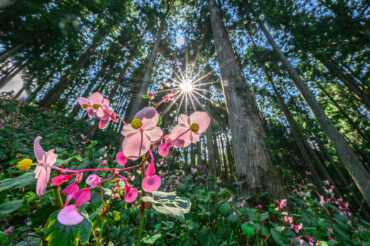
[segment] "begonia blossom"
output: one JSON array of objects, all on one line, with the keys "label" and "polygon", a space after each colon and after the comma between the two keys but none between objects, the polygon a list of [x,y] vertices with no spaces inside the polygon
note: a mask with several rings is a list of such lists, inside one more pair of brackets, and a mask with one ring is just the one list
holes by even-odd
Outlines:
[{"label": "begonia blossom", "polygon": [[171,133],[169,138],[172,145],[176,148],[182,148],[186,147],[192,143],[196,143],[200,141],[200,134],[206,131],[210,123],[210,118],[207,113],[198,111],[197,111],[188,116],[184,114],[181,114],[178,119],[178,125],[175,126]]},{"label": "begonia blossom", "polygon": [[145,107],[135,115],[133,120],[132,120],[131,124],[127,124],[123,126],[122,134],[125,138],[122,144],[122,151],[127,158],[132,160],[136,160],[140,157],[144,155],[149,149],[152,142],[160,139],[163,134],[163,132],[161,128],[157,126],[159,115],[155,108],[151,107]]},{"label": "begonia blossom", "polygon": [[36,158],[38,162],[37,166],[34,172],[35,174],[35,178],[37,178],[36,191],[37,195],[40,196],[44,194],[46,189],[47,184],[50,178],[51,167],[53,166],[56,161],[57,157],[57,154],[55,154],[53,149],[46,152],[43,150],[40,144],[40,140],[43,138],[39,136],[34,140],[34,153]]}]

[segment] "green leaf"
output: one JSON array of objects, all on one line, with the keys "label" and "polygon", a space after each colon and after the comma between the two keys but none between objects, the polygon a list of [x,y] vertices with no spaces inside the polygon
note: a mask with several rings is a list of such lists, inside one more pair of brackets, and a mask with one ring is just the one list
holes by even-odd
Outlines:
[{"label": "green leaf", "polygon": [[35,180],[34,175],[32,172],[26,172],[20,176],[13,178],[3,180],[0,185],[0,191],[1,191],[12,188],[22,188],[34,182],[36,182],[36,178]]},{"label": "green leaf", "polygon": [[81,242],[79,243],[84,244],[88,243],[92,229],[93,226],[91,221],[87,218],[89,218],[88,214],[84,211],[80,211],[81,215],[85,218],[84,219],[79,225],[79,237],[81,241]]},{"label": "green leaf", "polygon": [[113,210],[113,220],[115,221],[119,221],[121,217],[120,216],[120,215],[119,211],[115,210],[114,212]]},{"label": "green leaf", "polygon": [[248,239],[252,238],[255,234],[255,231],[253,225],[252,225],[248,223],[245,223],[241,225],[241,230],[242,228],[243,233]]},{"label": "green leaf", "polygon": [[232,212],[232,209],[229,203],[225,201],[220,207],[219,209],[222,215],[227,216]]},{"label": "green leaf", "polygon": [[263,221],[269,218],[269,212],[265,212],[261,214],[259,220],[259,221]]},{"label": "green leaf", "polygon": [[287,245],[284,242],[282,233],[278,230],[274,229],[276,228],[271,228],[270,232],[271,232],[272,237],[277,244],[280,245]]},{"label": "green leaf", "polygon": [[79,238],[82,245],[88,243],[89,239],[92,229],[92,222],[88,218],[88,214],[82,209],[78,212],[85,218],[82,222],[76,225],[70,226],[63,225],[58,222],[57,217],[60,210],[56,211],[50,215],[46,225],[46,230],[44,238],[49,242],[48,246],[71,245],[78,245]]},{"label": "green leaf", "polygon": [[147,99],[150,97],[147,95],[142,95],[142,98]]},{"label": "green leaf", "polygon": [[157,124],[158,126],[162,125],[162,118],[163,117],[159,116],[158,123]]},{"label": "green leaf", "polygon": [[156,240],[160,238],[161,236],[161,234],[156,234],[150,237],[146,237],[142,239],[142,242],[148,244],[154,244]]},{"label": "green leaf", "polygon": [[239,216],[236,214],[230,214],[226,219],[229,223],[233,224],[237,224],[239,221]]},{"label": "green leaf", "polygon": [[24,201],[22,200],[14,200],[12,201],[11,201],[4,203],[0,205],[0,216],[4,216],[9,214],[20,208],[23,204]]},{"label": "green leaf", "polygon": [[103,204],[102,204],[97,208],[99,209],[96,209],[93,213],[89,215],[89,220],[93,220],[103,207]]},{"label": "green leaf", "polygon": [[161,213],[176,217],[183,218],[184,218],[184,214],[189,212],[191,207],[191,203],[188,199],[184,198],[178,197],[175,192],[166,192],[156,191],[151,193],[150,192],[150,196],[146,196],[142,198],[144,202],[148,203],[152,203],[153,208],[157,211]]}]

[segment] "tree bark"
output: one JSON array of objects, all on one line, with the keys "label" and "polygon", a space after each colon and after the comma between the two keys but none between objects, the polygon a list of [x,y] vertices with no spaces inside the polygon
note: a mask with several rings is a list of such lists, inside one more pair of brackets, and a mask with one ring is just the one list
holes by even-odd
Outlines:
[{"label": "tree bark", "polygon": [[38,85],[36,89],[31,93],[27,99],[26,103],[28,104],[33,100],[34,100],[39,92],[44,86],[52,77],[56,70],[52,70],[45,80],[43,81],[39,84]]},{"label": "tree bark", "polygon": [[153,49],[150,55],[149,61],[148,61],[144,75],[143,80],[137,93],[133,103],[132,104],[132,109],[130,110],[130,114],[127,119],[131,120],[134,115],[143,107],[144,107],[144,100],[142,96],[147,94],[147,91],[151,82],[152,82],[152,78],[153,68],[157,57],[159,45],[160,45],[162,35],[164,31],[164,24],[162,20],[161,23],[157,33],[155,42],[153,45]]},{"label": "tree bark", "polygon": [[20,44],[15,46],[4,52],[0,55],[0,63],[4,62],[7,59],[12,56],[21,49],[25,46],[29,44],[34,40],[31,39],[29,39],[24,42]]},{"label": "tree bark", "polygon": [[336,150],[344,165],[352,177],[356,185],[366,200],[368,205],[370,206],[370,187],[369,182],[370,178],[369,174],[363,165],[358,159],[343,137],[339,133],[318,103],[313,94],[309,90],[294,68],[287,59],[275,42],[271,35],[260,21],[257,20],[258,24],[272,47],[275,53],[282,63],[284,68],[285,68],[296,86],[307,103],[324,131],[331,140]]},{"label": "tree bark", "polygon": [[50,89],[44,97],[40,102],[39,105],[44,107],[48,107],[56,103],[57,99],[58,100],[65,90],[73,80],[79,71],[87,64],[92,53],[94,53],[97,47],[103,40],[105,36],[98,33],[96,37],[94,39],[92,43],[86,50],[73,65],[69,72],[62,76],[62,77],[58,83],[54,85],[54,87]]},{"label": "tree bark", "polygon": [[214,0],[209,0],[209,7],[211,23],[220,70],[222,78],[222,86],[226,99],[227,109],[232,136],[232,141],[237,175],[240,182],[240,193],[245,196],[250,195],[258,195],[265,191],[263,185],[266,185],[273,199],[278,198],[284,193],[281,178],[278,172],[272,165],[265,142],[265,133],[262,122],[259,116],[259,111],[254,98],[244,79],[233,51],[232,46],[222,19],[221,12]]},{"label": "tree bark", "polygon": [[311,53],[323,64],[327,67],[329,71],[341,81],[342,81],[345,86],[356,95],[357,98],[366,106],[369,111],[370,108],[370,96],[365,94],[365,92],[361,90],[358,86],[358,82],[349,75],[345,73],[338,67],[328,58],[321,54],[311,49],[310,48]]}]

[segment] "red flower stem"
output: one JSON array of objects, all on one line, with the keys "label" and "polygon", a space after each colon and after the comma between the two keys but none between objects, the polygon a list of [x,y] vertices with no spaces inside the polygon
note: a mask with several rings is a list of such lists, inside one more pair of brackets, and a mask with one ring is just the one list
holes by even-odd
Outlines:
[{"label": "red flower stem", "polygon": [[123,125],[126,125],[126,122],[116,113],[115,113],[117,118],[121,121]]},{"label": "red flower stem", "polygon": [[60,171],[65,172],[77,173],[84,172],[104,171],[115,171],[119,172],[126,171],[136,168],[141,167],[141,164],[133,166],[127,168],[119,169],[112,168],[110,169],[89,169],[75,170],[65,169],[54,166],[51,167],[53,168]]},{"label": "red flower stem", "polygon": [[155,107],[156,110],[164,101],[165,100],[161,100]]}]

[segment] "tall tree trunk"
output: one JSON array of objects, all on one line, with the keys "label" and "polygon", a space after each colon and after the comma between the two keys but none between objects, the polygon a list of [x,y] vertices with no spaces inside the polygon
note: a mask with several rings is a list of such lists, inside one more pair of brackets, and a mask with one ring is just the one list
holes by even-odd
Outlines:
[{"label": "tall tree trunk", "polygon": [[84,66],[88,63],[90,57],[95,51],[97,47],[104,39],[106,34],[102,36],[99,32],[94,39],[92,43],[86,50],[73,65],[69,73],[67,73],[61,77],[60,81],[51,88],[40,102],[39,105],[44,107],[48,107],[55,103],[61,96],[65,90]]},{"label": "tall tree trunk", "polygon": [[316,84],[324,93],[331,101],[336,107],[343,115],[357,132],[360,136],[364,138],[364,140],[368,142],[369,144],[369,138],[364,130],[359,128],[357,125],[335,100],[324,88],[325,87],[321,86],[319,82],[316,82]]},{"label": "tall tree trunk", "polygon": [[56,70],[52,70],[46,78],[45,80],[38,84],[38,85],[35,90],[31,93],[27,99],[26,103],[28,104],[33,100],[34,100],[39,92],[44,86],[52,77]]},{"label": "tall tree trunk", "polygon": [[162,20],[161,23],[157,33],[155,43],[153,44],[153,48],[148,62],[146,66],[146,69],[144,75],[143,80],[137,93],[133,103],[132,104],[132,109],[130,110],[130,114],[127,119],[131,120],[134,115],[144,106],[144,100],[142,96],[147,94],[147,91],[152,81],[153,66],[154,67],[158,52],[158,50],[161,40],[162,35],[164,31],[164,23]]},{"label": "tall tree trunk", "polygon": [[[260,195],[264,190],[263,185],[266,185],[273,198],[278,198],[283,192],[283,188],[281,178],[277,170],[273,168],[265,142],[265,133],[262,122],[259,116],[259,111],[256,105],[255,99],[245,81],[234,53],[225,27],[222,19],[221,12],[214,0],[209,0],[209,7],[211,23],[220,70],[222,78],[222,85],[226,99],[227,108],[232,136],[232,142],[238,179],[243,183],[239,186],[241,195]],[[267,169],[269,173],[262,171]]]},{"label": "tall tree trunk", "polygon": [[[300,154],[309,171],[313,174],[309,177],[311,177],[314,184],[316,184],[319,188],[321,185],[321,181],[320,176],[312,160],[310,155],[305,147],[304,141],[306,141],[304,136],[300,131],[299,127],[288,108],[285,104],[273,81],[273,79],[269,73],[264,65],[262,63],[262,67],[267,79],[272,87],[275,94],[275,99],[278,103],[284,115],[288,122],[289,126],[294,138]],[[317,163],[317,165],[322,165],[322,163]]]},{"label": "tall tree trunk", "polygon": [[208,165],[208,174],[213,177],[216,177],[217,173],[216,167],[215,154],[214,146],[212,138],[212,122],[206,132],[207,143],[208,161],[207,159]]},{"label": "tall tree trunk", "polygon": [[331,140],[338,154],[346,168],[352,177],[356,185],[366,200],[368,205],[370,206],[370,187],[369,182],[370,178],[369,174],[363,165],[358,159],[343,137],[339,133],[318,103],[313,95],[299,76],[297,72],[287,59],[275,42],[271,35],[260,21],[257,20],[258,23],[273,49],[275,53],[280,60],[303,97],[311,109],[322,128]]},{"label": "tall tree trunk", "polygon": [[25,90],[26,86],[24,84],[22,87],[17,93],[14,97],[14,99],[18,99],[18,98]]},{"label": "tall tree trunk", "polygon": [[356,95],[356,97],[368,108],[366,109],[370,109],[370,96],[365,94],[365,92],[361,90],[358,86],[358,82],[353,78],[349,75],[347,74],[343,71],[328,58],[324,55],[315,51],[312,49],[310,49],[311,53],[323,64],[327,67],[329,71],[341,81],[342,81],[345,86]]}]

